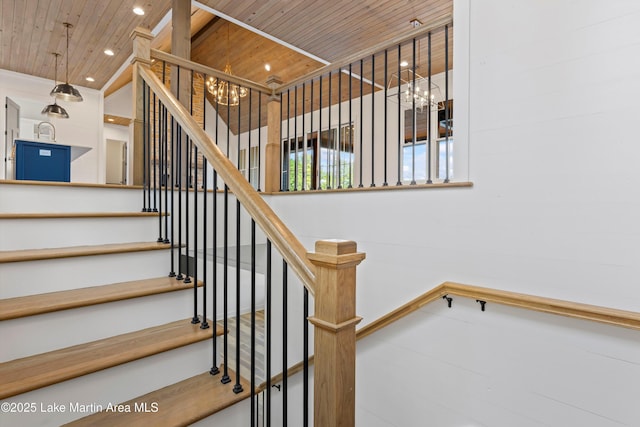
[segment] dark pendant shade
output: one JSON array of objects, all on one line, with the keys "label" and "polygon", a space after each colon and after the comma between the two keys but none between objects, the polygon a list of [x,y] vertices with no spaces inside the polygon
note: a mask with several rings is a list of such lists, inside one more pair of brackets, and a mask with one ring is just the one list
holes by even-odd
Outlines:
[{"label": "dark pendant shade", "polygon": [[41,113],[50,117],[65,118],[69,118],[69,116],[66,110],[55,102],[54,103],[54,104],[47,105],[42,111]]},{"label": "dark pendant shade", "polygon": [[60,100],[72,102],[80,102],[84,100],[78,90],[71,85],[67,83],[61,83],[57,84],[51,92],[50,95],[55,97]]}]

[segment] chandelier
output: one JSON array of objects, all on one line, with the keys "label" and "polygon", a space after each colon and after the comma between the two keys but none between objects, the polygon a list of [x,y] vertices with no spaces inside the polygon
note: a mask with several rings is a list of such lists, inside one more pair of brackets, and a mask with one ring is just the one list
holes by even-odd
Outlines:
[{"label": "chandelier", "polygon": [[[216,100],[217,104],[223,105],[236,106],[240,103],[240,98],[246,97],[247,93],[247,89],[238,85],[219,78],[210,77],[206,82],[207,89],[213,96]],[[226,61],[226,65],[224,69],[224,73],[230,76],[232,76],[231,66],[229,62],[229,24],[227,21]]]},{"label": "chandelier", "polygon": [[432,81],[429,89],[429,79],[424,77],[410,69],[405,69],[399,73],[392,73],[387,85],[389,99],[394,100],[398,99],[398,90],[400,90],[400,100],[402,104],[409,108],[413,106],[415,101],[415,109],[421,109],[430,106],[431,110],[435,111],[443,108],[442,97],[439,86]]},{"label": "chandelier", "polygon": [[415,80],[408,80],[406,89],[403,94],[404,102],[409,104],[413,104],[415,100],[415,106],[418,110],[430,105],[432,110],[437,110],[439,103],[436,99],[436,92],[440,95],[439,87],[432,82],[431,85],[431,90],[428,89],[428,80],[424,78],[415,72]]},{"label": "chandelier", "polygon": [[[206,82],[207,89],[214,97],[219,105],[226,105],[235,106],[239,104],[241,98],[245,97],[248,94],[247,89],[238,85],[219,78],[210,77]],[[232,76],[231,67],[229,63],[227,63],[224,69],[224,73]]]}]

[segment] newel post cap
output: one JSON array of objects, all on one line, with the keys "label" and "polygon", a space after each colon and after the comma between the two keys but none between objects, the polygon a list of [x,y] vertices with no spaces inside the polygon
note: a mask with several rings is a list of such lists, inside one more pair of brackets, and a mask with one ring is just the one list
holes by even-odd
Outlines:
[{"label": "newel post cap", "polygon": [[338,269],[353,267],[357,266],[360,262],[366,258],[366,254],[357,252],[357,246],[356,242],[347,240],[329,239],[331,240],[320,240],[315,243],[315,253],[307,253],[307,257],[314,265],[319,266],[332,267]]}]

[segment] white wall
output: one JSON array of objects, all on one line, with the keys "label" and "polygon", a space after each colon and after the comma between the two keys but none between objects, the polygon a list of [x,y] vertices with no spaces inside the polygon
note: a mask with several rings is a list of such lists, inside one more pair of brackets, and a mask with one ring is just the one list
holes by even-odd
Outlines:
[{"label": "white wall", "polygon": [[131,118],[133,117],[133,106],[132,83],[128,83],[104,99],[104,113],[117,116]]},{"label": "white wall", "polygon": [[[51,118],[41,115],[40,111],[54,100],[49,94],[54,85],[53,81],[22,74],[0,70],[0,97],[4,103],[5,96],[11,98],[21,106],[21,119],[27,119],[33,121],[50,121],[56,127],[56,139],[57,143],[90,147],[91,150],[73,162],[71,168],[71,180],[77,182],[104,182],[104,141],[102,137],[103,103],[101,92],[88,88],[78,87],[84,99],[82,103],[59,102],[69,113],[70,119],[61,119]],[[0,119],[0,129],[4,135],[5,123],[5,116],[3,112]],[[4,153],[4,136],[0,144],[0,152]],[[33,128],[23,130],[30,136],[33,134]],[[0,178],[4,178],[4,166],[0,174]]]},{"label": "white wall", "polygon": [[[455,25],[455,39],[468,40],[469,55],[456,58],[456,67],[469,68],[468,92],[457,80],[455,99],[467,98],[469,104],[468,129],[456,128],[457,135],[468,135],[469,178],[475,185],[470,189],[307,195],[268,198],[272,206],[309,249],[320,238],[354,239],[367,258],[358,269],[358,312],[366,324],[446,280],[635,311],[639,311],[640,299],[636,284],[640,273],[640,201],[638,195],[640,145],[636,139],[640,92],[640,3],[627,1],[531,1],[514,3],[505,0],[465,1],[455,1],[456,23],[470,21],[468,26]],[[626,362],[616,365],[615,378],[623,379],[616,388],[609,381],[600,386],[601,373],[610,370],[609,357],[597,358],[592,353],[608,347],[608,335],[618,333],[590,323],[567,324],[545,315],[522,332],[540,336],[539,345],[564,352],[562,341],[583,332],[591,337],[590,351],[570,352],[571,358],[546,356],[542,365],[535,364],[539,355],[519,342],[506,360],[519,363],[518,375],[526,375],[529,365],[544,371],[544,378],[564,378],[562,382],[519,383],[521,378],[495,375],[489,379],[505,381],[508,391],[495,401],[494,411],[504,411],[495,419],[475,416],[484,397],[470,398],[464,394],[477,391],[477,383],[465,373],[470,367],[450,360],[440,360],[442,369],[448,369],[457,393],[450,392],[442,410],[454,410],[464,416],[433,425],[550,425],[565,426],[640,425],[640,415],[626,396],[638,396],[640,356],[637,335],[619,332],[625,337],[615,344]],[[385,404],[372,404],[369,383],[359,382],[358,401],[372,418],[387,421],[376,425],[424,425],[425,413],[416,414],[410,423],[398,421],[403,409],[402,399],[392,398],[394,391],[409,387],[413,391],[440,386],[416,357],[423,347],[446,345],[455,354],[469,351],[466,334],[455,340],[444,331],[425,334],[425,344],[414,343],[419,335],[401,342],[367,344],[367,351],[386,352],[389,345],[404,346],[407,351],[393,355],[397,366],[412,366],[408,371],[392,375],[381,362],[357,368],[360,379],[384,378],[384,388],[377,391]],[[512,330],[512,324],[530,315],[509,311],[485,333],[494,342]],[[498,346],[494,352],[502,357],[509,349]],[[570,416],[553,416],[556,407]],[[615,399],[623,403],[624,411],[612,403]],[[515,412],[510,409],[516,400],[520,406]],[[461,320],[474,329],[473,320]],[[590,374],[597,381],[585,383]],[[430,315],[418,321],[432,322]],[[553,335],[562,327],[564,335]]]}]

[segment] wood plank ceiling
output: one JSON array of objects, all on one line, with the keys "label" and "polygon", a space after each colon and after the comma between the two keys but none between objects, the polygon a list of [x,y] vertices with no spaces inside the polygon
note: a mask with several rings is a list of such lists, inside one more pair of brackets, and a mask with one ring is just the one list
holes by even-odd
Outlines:
[{"label": "wood plank ceiling", "polygon": [[[106,1],[84,0],[0,0],[0,68],[54,80],[54,52],[62,53],[58,66],[58,80],[63,82],[68,59],[69,83],[101,90],[132,53],[132,45],[128,35],[137,26],[154,29],[171,8],[171,0],[116,0]],[[229,17],[318,58],[331,62],[411,30],[410,21],[415,18],[426,23],[452,13],[452,0],[365,0],[355,1],[279,0],[199,0],[203,9]],[[259,82],[264,82],[268,74],[278,74],[287,82],[322,65],[318,62],[236,25],[228,26],[223,19],[214,19],[208,24],[202,19],[195,29],[192,59],[215,68],[223,69],[227,58],[227,30],[231,47],[228,58],[235,74]],[[69,58],[67,58],[64,22],[70,22]],[[146,12],[144,16],[134,15],[131,9],[140,5]],[[273,67],[270,73],[263,68],[267,61]],[[114,56],[104,55],[104,49],[114,50]],[[96,81],[90,83],[84,79],[90,76]]]}]

